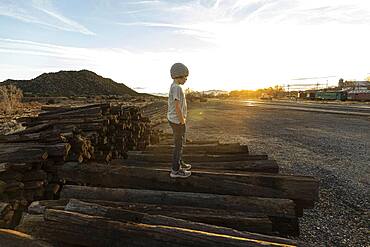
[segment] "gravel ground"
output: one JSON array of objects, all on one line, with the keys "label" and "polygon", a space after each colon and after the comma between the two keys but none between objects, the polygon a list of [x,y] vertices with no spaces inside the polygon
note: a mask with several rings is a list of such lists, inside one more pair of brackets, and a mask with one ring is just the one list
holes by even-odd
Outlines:
[{"label": "gravel ground", "polygon": [[370,118],[368,117],[298,111],[282,109],[273,109],[218,102],[210,102],[206,103],[195,103],[189,106],[188,129],[188,139],[194,140],[207,139],[216,139],[226,142],[239,142],[247,144],[252,152],[265,152],[278,161],[281,168],[281,173],[287,174],[312,175],[320,178],[320,198],[313,209],[305,211],[304,215],[300,220],[300,240],[304,241],[309,246],[370,246],[369,215],[370,204],[369,206],[370,142]]}]

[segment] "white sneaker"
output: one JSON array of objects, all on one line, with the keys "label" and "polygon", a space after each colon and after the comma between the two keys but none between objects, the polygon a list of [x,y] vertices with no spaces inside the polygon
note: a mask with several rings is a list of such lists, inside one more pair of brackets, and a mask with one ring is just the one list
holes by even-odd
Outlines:
[{"label": "white sneaker", "polygon": [[193,167],[191,165],[186,163],[182,161],[181,160],[180,167],[185,170],[189,170]]},{"label": "white sneaker", "polygon": [[190,176],[191,175],[191,171],[189,171],[182,169],[177,170],[179,171],[174,171],[172,170],[170,174],[170,177],[173,178],[186,178]]}]

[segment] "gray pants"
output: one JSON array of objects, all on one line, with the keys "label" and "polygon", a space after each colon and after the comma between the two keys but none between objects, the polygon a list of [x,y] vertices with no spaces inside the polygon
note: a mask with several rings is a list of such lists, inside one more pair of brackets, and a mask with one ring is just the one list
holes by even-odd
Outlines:
[{"label": "gray pants", "polygon": [[174,141],[174,148],[172,164],[172,170],[174,171],[178,171],[180,167],[182,160],[183,144],[185,140],[186,126],[185,124],[179,124],[173,123],[169,121],[169,123],[173,131]]}]

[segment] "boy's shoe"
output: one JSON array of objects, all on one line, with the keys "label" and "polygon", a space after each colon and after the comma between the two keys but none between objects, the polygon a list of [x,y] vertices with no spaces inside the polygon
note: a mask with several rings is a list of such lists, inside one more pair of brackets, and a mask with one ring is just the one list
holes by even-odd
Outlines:
[{"label": "boy's shoe", "polygon": [[191,174],[191,172],[180,168],[178,171],[174,171],[172,170],[170,174],[170,177],[173,178],[186,178],[190,176]]},{"label": "boy's shoe", "polygon": [[191,165],[186,163],[182,161],[181,160],[180,167],[185,170],[189,170],[193,167]]}]

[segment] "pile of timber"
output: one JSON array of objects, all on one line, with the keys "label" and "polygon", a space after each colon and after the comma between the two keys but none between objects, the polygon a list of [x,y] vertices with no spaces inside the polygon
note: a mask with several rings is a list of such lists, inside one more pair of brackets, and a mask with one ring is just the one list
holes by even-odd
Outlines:
[{"label": "pile of timber", "polygon": [[[282,236],[299,234],[298,218],[303,215],[303,210],[314,207],[314,202],[318,200],[319,182],[317,178],[309,176],[288,175],[280,174],[277,162],[271,159],[265,154],[256,154],[250,153],[247,146],[236,143],[222,144],[218,142],[200,141],[184,144],[183,160],[192,164],[192,176],[186,179],[170,179],[168,175],[172,158],[173,146],[167,144],[151,145],[147,147],[145,151],[128,152],[128,159],[113,161],[113,165],[122,166],[114,169],[114,175],[110,176],[111,180],[107,181],[104,176],[96,182],[107,187],[112,187],[166,191],[200,193],[215,195],[252,197],[278,200],[280,199],[289,200],[293,205],[294,213],[290,215],[288,209],[283,213],[278,215],[271,212],[257,212],[264,213],[272,222],[273,232]],[[86,172],[77,172],[71,181],[87,181],[86,177],[77,179],[76,177]],[[126,179],[120,182],[115,180],[118,175]],[[71,167],[65,167],[64,171],[69,169],[75,170]],[[88,168],[99,170],[98,166]],[[257,206],[258,210],[262,210],[263,206]],[[62,177],[73,176],[68,173]],[[114,183],[119,185],[114,187]],[[252,212],[249,208],[247,212]]]},{"label": "pile of timber", "polygon": [[[228,227],[221,227],[210,224],[198,223],[192,220],[162,215],[159,209],[149,212],[141,211],[137,208],[132,209],[128,207],[129,203],[121,203],[110,201],[99,201],[68,199],[62,199],[57,201],[45,201],[35,202],[30,206],[29,213],[23,217],[22,221],[16,230],[29,234],[35,238],[43,240],[55,246],[193,246],[283,246],[288,247],[297,246],[297,242],[284,238],[242,231],[238,231]],[[125,190],[117,189],[111,196],[126,198],[133,200],[144,199],[143,195],[127,194]],[[94,189],[93,195],[97,196],[100,193],[109,196],[103,188],[95,188],[72,186],[67,186],[69,196],[73,190]],[[154,194],[153,199],[158,199]],[[131,204],[135,206],[140,204]]]},{"label": "pile of timber", "polygon": [[53,184],[52,183],[48,184],[47,173],[40,168],[46,163],[46,161],[48,154],[45,149],[35,146],[12,145],[4,146],[0,144],[0,211],[0,226],[5,228],[15,226],[18,222],[22,213],[26,208],[29,203],[35,200],[43,199],[46,192]]},{"label": "pile of timber", "polygon": [[133,106],[128,106],[121,104],[117,105],[107,104],[97,104],[78,107],[62,107],[44,112],[40,113],[37,118],[25,118],[21,119],[28,128],[23,132],[15,134],[15,138],[24,139],[23,135],[32,133],[41,135],[46,131],[58,131],[66,140],[71,146],[71,150],[64,160],[71,161],[77,161],[81,163],[88,160],[109,161],[113,159],[125,157],[128,150],[143,150],[149,143],[149,139],[151,131],[149,119],[141,114],[140,108]]},{"label": "pile of timber", "polygon": [[58,176],[58,167],[63,166],[65,162],[72,161],[80,163],[95,160],[106,162],[114,158],[123,158],[128,150],[143,149],[148,144],[150,132],[149,120],[141,115],[139,108],[131,106],[104,104],[86,106],[70,108],[57,108],[40,114],[36,117],[20,119],[27,128],[19,132],[0,136],[0,203],[2,201],[0,217],[0,227],[11,227],[17,224],[21,214],[28,204],[35,200],[58,198],[61,186],[66,182]]},{"label": "pile of timber", "polygon": [[158,144],[163,138],[164,135],[163,130],[157,127],[162,123],[167,122],[167,113],[168,105],[166,101],[160,100],[161,101],[154,102],[146,105],[141,108],[143,116],[144,116],[150,119],[150,124],[152,131],[151,130],[150,140],[150,144]]},{"label": "pile of timber", "polygon": [[[301,176],[292,176],[273,173],[262,173],[242,171],[224,171],[220,170],[214,171],[194,168],[191,177],[184,179],[170,179],[169,174],[170,168],[164,168],[127,166],[115,164],[107,167],[103,164],[80,165],[76,163],[69,163],[58,169],[59,176],[67,181],[79,184],[112,188],[129,189],[117,197],[109,198],[115,194],[114,190],[97,195],[87,187],[81,187],[81,191],[76,194],[67,187],[62,190],[62,197],[113,201],[120,200],[126,200],[123,202],[142,203],[177,206],[186,206],[207,209],[233,210],[255,214],[267,218],[272,222],[266,225],[266,229],[270,227],[274,233],[282,236],[299,234],[298,217],[303,216],[303,208],[311,208],[318,195],[318,182],[316,178]],[[232,225],[232,221],[237,222],[237,215],[230,222],[216,214],[211,217],[199,217],[199,220],[210,218],[220,218],[219,224]],[[237,229],[244,226],[235,224],[233,228]],[[138,199],[133,201],[133,197],[138,194]],[[101,197],[106,193],[109,197]],[[129,194],[127,198],[122,195]],[[158,196],[156,200],[154,195]]]},{"label": "pile of timber", "polygon": [[166,101],[157,101],[142,107],[142,114],[147,117],[150,118],[151,122],[151,126],[154,127],[162,123],[167,121],[167,113],[168,105]]}]

